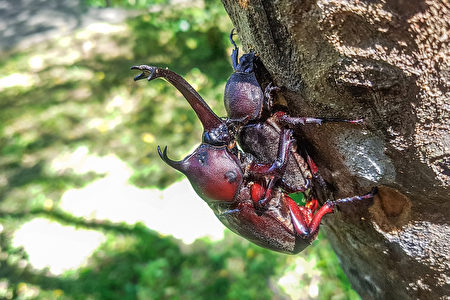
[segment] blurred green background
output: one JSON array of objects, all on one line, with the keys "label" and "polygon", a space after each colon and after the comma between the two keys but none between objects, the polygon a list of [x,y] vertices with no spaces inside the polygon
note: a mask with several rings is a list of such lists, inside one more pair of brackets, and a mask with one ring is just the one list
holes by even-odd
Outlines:
[{"label": "blurred green background", "polygon": [[195,196],[187,181],[158,158],[156,145],[168,145],[171,158],[180,159],[199,144],[202,128],[187,103],[174,88],[162,80],[134,82],[130,66],[143,63],[170,68],[186,78],[198,91],[218,115],[225,115],[222,101],[224,86],[231,72],[229,35],[232,25],[220,1],[178,1],[172,4],[167,1],[133,0],[89,0],[81,3],[85,14],[102,11],[99,7],[112,6],[116,10],[127,10],[131,17],[122,22],[92,21],[60,36],[14,50],[4,51],[0,57],[0,299],[360,299],[350,286],[329,244],[322,236],[303,252],[295,256],[283,255],[260,248],[224,229],[202,201]]}]

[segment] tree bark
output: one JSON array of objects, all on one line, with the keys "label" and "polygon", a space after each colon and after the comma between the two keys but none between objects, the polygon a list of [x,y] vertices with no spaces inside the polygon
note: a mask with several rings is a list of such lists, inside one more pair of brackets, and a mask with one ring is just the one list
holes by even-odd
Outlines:
[{"label": "tree bark", "polygon": [[279,96],[285,98],[290,114],[294,116],[357,118],[365,117],[364,125],[338,124],[311,125],[296,129],[297,136],[305,140],[323,176],[334,190],[336,198],[366,193],[375,185],[381,188],[372,206],[365,207],[345,207],[324,221],[327,226],[322,226],[341,260],[343,268],[354,287],[364,299],[444,299],[450,295],[450,142],[449,44],[450,14],[448,1],[412,1],[333,0],[301,1],[221,0],[235,26],[245,50],[252,49],[259,55],[273,82],[283,89]]}]

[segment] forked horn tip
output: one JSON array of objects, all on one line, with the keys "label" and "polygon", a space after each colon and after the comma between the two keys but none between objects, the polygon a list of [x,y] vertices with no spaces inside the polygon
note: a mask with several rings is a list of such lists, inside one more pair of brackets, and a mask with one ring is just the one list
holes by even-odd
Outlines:
[{"label": "forked horn tip", "polygon": [[167,157],[167,146],[165,146],[163,151],[161,153],[161,148],[162,147],[158,146],[158,153],[161,158],[165,163],[181,172],[183,172],[183,165],[182,161],[175,161]]},{"label": "forked horn tip", "polygon": [[142,73],[134,77],[134,81],[140,80],[146,78],[147,78],[148,81],[151,81],[153,79],[156,72],[157,67],[154,67],[146,65],[135,65],[137,66],[133,66],[129,69],[134,70],[134,69],[138,70],[141,70],[142,72]]},{"label": "forked horn tip", "polygon": [[163,158],[160,146],[158,144],[157,149],[158,153],[161,158]]},{"label": "forked horn tip", "polygon": [[167,158],[167,146],[165,146],[163,151],[161,151],[161,147],[158,145],[157,147],[158,153],[161,158],[161,159],[166,160]]}]

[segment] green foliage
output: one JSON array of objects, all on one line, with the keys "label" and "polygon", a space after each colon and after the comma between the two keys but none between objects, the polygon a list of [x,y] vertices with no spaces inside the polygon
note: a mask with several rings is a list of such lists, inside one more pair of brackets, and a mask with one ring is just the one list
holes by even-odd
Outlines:
[{"label": "green foliage", "polygon": [[295,192],[297,193],[293,193],[289,194],[289,195],[297,204],[301,206],[305,206],[306,202],[306,198],[304,194],[305,193],[299,192]]},{"label": "green foliage", "polygon": [[[100,173],[76,170],[83,163],[77,160],[82,153],[103,156],[114,153],[132,169],[131,181],[138,186],[164,188],[179,179],[181,175],[163,165],[155,150],[157,144],[170,145],[169,154],[176,159],[182,157],[200,142],[201,128],[195,114],[175,89],[163,81],[133,83],[130,66],[142,63],[169,67],[183,76],[196,88],[218,115],[225,115],[222,101],[224,85],[232,70],[229,57],[231,50],[227,37],[232,26],[219,1],[206,1],[203,9],[191,7],[179,9],[167,7],[157,12],[145,12],[121,25],[104,25],[81,30],[60,39],[37,45],[28,50],[0,55],[0,74],[6,74],[11,86],[0,86],[0,222],[0,298],[45,299],[266,299],[283,298],[287,292],[293,298],[307,298],[311,285],[319,286],[318,299],[357,299],[338,264],[337,259],[326,240],[320,239],[298,256],[286,256],[260,248],[227,231],[224,240],[215,243],[203,238],[190,245],[152,231],[140,224],[132,225],[76,217],[59,208],[62,195],[69,190],[81,188],[104,176]],[[35,217],[42,217],[70,226],[100,231],[108,237],[85,267],[57,276],[32,268],[24,251],[11,245],[12,234],[19,226]],[[124,7],[146,7],[167,1],[111,0],[109,5]],[[295,278],[291,289],[279,283],[290,274]],[[109,1],[88,0],[88,6],[105,6]],[[299,272],[301,263],[308,265],[304,272]],[[68,166],[60,167],[61,161],[68,162]]]},{"label": "green foliage", "polygon": [[156,4],[166,4],[170,2],[167,0],[87,0],[85,1],[88,6],[99,7],[113,7],[134,8],[146,8]]}]

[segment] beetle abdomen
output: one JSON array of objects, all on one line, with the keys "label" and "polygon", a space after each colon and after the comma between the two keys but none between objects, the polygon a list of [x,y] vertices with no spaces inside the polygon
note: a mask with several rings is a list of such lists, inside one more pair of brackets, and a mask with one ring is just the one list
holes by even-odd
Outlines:
[{"label": "beetle abdomen", "polygon": [[234,119],[242,119],[247,117],[251,120],[257,119],[261,113],[263,105],[264,95],[262,90],[257,81],[254,73],[245,73],[235,72],[230,77],[225,87],[224,102],[229,118]]},{"label": "beetle abdomen", "polygon": [[296,235],[291,220],[287,206],[282,198],[283,194],[280,190],[275,192],[266,211],[260,215],[256,212],[251,199],[249,199],[249,192],[244,190],[240,193],[236,207],[229,213],[225,213],[215,210],[216,214],[221,222],[231,230],[237,234],[262,247],[287,254],[295,254],[299,252],[309,245],[309,242]]}]

